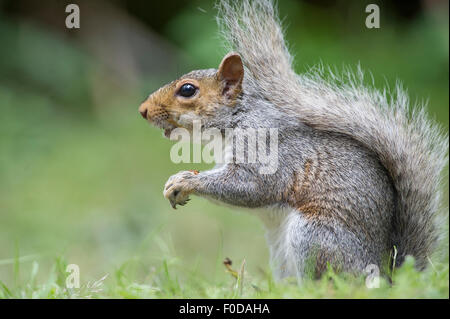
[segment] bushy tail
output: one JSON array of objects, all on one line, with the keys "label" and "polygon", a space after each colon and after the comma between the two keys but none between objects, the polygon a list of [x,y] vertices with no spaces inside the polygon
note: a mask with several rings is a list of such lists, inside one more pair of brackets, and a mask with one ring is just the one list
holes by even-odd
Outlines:
[{"label": "bushy tail", "polygon": [[379,91],[363,85],[363,74],[359,69],[356,75],[349,73],[342,78],[330,73],[325,79],[323,70],[317,68],[306,74],[297,76],[292,69],[292,59],[287,49],[276,11],[271,0],[258,0],[230,1],[222,0],[218,2],[219,14],[218,20],[224,35],[233,49],[240,54],[245,64],[249,87],[292,114],[296,114],[302,122],[316,129],[341,133],[351,137],[360,142],[375,153],[390,175],[397,193],[397,206],[393,223],[392,244],[398,249],[397,265],[401,264],[406,255],[414,255],[418,269],[424,268],[430,255],[434,248],[439,234],[436,219],[441,208],[440,203],[442,172],[447,162],[448,144],[448,136],[427,118],[423,106],[410,107],[409,99],[398,84],[394,92]]},{"label": "bushy tail", "polygon": [[259,0],[255,1],[247,0],[243,1],[221,0],[217,2],[218,13],[217,19],[221,33],[228,43],[230,49],[238,52],[241,56],[244,62],[246,76],[256,81],[247,81],[247,85],[257,84],[258,88],[254,88],[259,92],[265,92],[270,93],[276,85],[282,86],[282,81],[288,78],[292,81],[295,81],[296,75],[292,68],[292,58],[285,43],[281,26],[276,9],[270,0]]}]

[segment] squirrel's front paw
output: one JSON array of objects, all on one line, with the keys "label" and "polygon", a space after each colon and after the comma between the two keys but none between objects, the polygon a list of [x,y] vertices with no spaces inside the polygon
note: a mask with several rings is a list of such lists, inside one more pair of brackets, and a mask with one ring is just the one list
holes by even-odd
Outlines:
[{"label": "squirrel's front paw", "polygon": [[171,176],[165,184],[163,193],[165,198],[167,198],[170,202],[172,207],[176,210],[176,205],[180,205],[184,206],[189,200],[189,196],[194,190],[193,177],[198,174],[198,171],[183,171]]}]

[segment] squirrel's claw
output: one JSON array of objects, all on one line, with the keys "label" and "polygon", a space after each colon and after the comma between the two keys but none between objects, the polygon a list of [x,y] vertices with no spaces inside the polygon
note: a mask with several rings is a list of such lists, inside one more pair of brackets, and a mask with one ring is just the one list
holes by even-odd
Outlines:
[{"label": "squirrel's claw", "polygon": [[190,193],[192,193],[191,181],[190,180],[193,176],[198,174],[198,172],[190,171],[183,171],[170,177],[165,186],[163,193],[164,197],[168,199],[173,209],[176,209],[176,206],[179,205],[184,206],[190,200],[189,197]]},{"label": "squirrel's claw", "polygon": [[181,196],[181,192],[175,190],[170,196],[169,194],[169,201],[173,209],[174,209],[178,208],[176,206],[178,205],[183,206],[187,204],[187,202],[191,199]]}]

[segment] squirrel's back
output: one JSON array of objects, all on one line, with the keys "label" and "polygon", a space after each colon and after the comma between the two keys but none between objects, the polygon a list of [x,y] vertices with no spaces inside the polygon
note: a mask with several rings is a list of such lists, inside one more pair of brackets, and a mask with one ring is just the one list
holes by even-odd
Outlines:
[{"label": "squirrel's back", "polygon": [[425,113],[423,106],[417,105],[411,107],[407,96],[398,84],[393,93],[381,92],[364,85],[362,72],[358,71],[356,75],[350,73],[341,77],[331,74],[327,76],[322,69],[314,69],[307,74],[297,75],[292,68],[292,58],[285,43],[276,10],[270,0],[245,1],[235,2],[223,0],[218,3],[219,12],[218,19],[223,34],[233,50],[238,52],[242,58],[246,71],[245,88],[248,93],[257,95],[283,109],[307,126],[318,131],[340,134],[354,140],[373,154],[386,171],[395,193],[395,208],[390,227],[391,239],[390,245],[395,246],[398,252],[396,263],[401,264],[407,254],[414,256],[419,269],[424,268],[435,246],[439,233],[436,222],[441,206],[442,171],[447,161],[448,139],[435,124],[431,123]]}]

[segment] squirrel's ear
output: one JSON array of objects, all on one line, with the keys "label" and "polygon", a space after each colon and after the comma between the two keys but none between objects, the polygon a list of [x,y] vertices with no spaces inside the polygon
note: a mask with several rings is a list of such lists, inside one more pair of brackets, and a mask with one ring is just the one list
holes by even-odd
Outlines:
[{"label": "squirrel's ear", "polygon": [[219,67],[218,72],[218,79],[224,83],[222,94],[228,98],[233,98],[237,96],[240,92],[244,73],[244,70],[241,58],[238,53],[232,52],[226,55],[223,59]]}]

